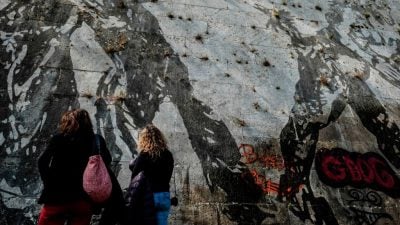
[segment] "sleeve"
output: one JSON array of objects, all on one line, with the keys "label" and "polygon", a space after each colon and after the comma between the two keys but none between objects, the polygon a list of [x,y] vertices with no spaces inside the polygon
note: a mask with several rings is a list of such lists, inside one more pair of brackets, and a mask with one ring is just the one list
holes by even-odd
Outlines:
[{"label": "sleeve", "polygon": [[48,145],[45,150],[41,153],[38,159],[38,167],[41,179],[42,179],[44,185],[46,185],[48,182],[50,175],[50,169],[51,163],[57,144],[56,136],[53,136],[50,140]]},{"label": "sleeve", "polygon": [[98,135],[98,136],[100,143],[100,153],[104,162],[107,165],[105,166],[110,166],[112,159],[112,157],[108,149],[104,138],[100,135]]},{"label": "sleeve", "polygon": [[170,163],[169,164],[169,180],[171,180],[173,172],[174,166],[174,160],[173,156],[171,152],[169,152],[169,156],[170,160],[169,158]]},{"label": "sleeve", "polygon": [[146,163],[146,158],[144,154],[139,153],[138,157],[130,163],[129,167],[132,172],[132,173],[131,177],[135,177],[138,174],[145,169]]}]

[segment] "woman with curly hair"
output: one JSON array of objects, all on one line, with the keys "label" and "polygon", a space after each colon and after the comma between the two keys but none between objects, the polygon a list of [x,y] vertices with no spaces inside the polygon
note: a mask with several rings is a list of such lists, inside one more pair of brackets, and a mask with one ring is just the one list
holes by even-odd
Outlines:
[{"label": "woman with curly hair", "polygon": [[[63,114],[59,124],[59,132],[50,138],[49,144],[46,149],[40,156],[38,160],[38,165],[41,178],[43,182],[43,189],[38,202],[43,205],[39,217],[38,225],[63,225],[66,223],[70,225],[89,225],[93,214],[96,208],[103,207],[105,208],[103,216],[99,224],[115,224],[117,219],[122,218],[110,219],[103,219],[103,217],[110,217],[112,212],[111,208],[122,211],[124,205],[122,191],[115,176],[109,166],[112,160],[110,153],[106,146],[104,138],[94,133],[89,113],[83,109],[77,109],[68,111]],[[90,156],[97,153],[99,151],[106,166],[112,182],[112,192],[110,198],[101,206],[94,203],[83,189],[83,174]],[[95,149],[95,137],[99,142],[100,150]]]},{"label": "woman with curly hair", "polygon": [[[92,154],[95,136],[89,114],[86,110],[80,109],[75,109],[64,113],[61,118],[59,125],[59,132],[50,138],[49,144],[46,149],[40,156],[38,160],[38,165],[41,178],[43,182],[43,189],[38,203],[43,204],[40,214],[38,224],[41,225],[62,225],[66,222],[72,225],[89,225],[93,212],[93,204],[90,198],[83,189],[82,180],[83,174],[89,158]],[[107,148],[103,138],[99,135],[100,147],[100,151],[104,162],[107,166],[111,161],[111,156]]]},{"label": "woman with curly hair", "polygon": [[137,175],[144,175],[146,180],[147,188],[151,195],[141,192],[143,195],[135,199],[136,208],[130,212],[136,216],[135,222],[146,225],[154,224],[161,225],[167,225],[169,212],[171,205],[169,185],[173,170],[174,164],[173,156],[168,149],[166,141],[161,131],[155,125],[149,124],[139,134],[138,148],[139,152],[137,158],[130,163],[130,168],[132,172],[132,180],[137,179]]}]

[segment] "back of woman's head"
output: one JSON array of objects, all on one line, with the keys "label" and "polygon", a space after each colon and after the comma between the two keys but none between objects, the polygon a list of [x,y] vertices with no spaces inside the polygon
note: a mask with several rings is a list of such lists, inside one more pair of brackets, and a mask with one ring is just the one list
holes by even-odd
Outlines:
[{"label": "back of woman's head", "polygon": [[138,145],[139,151],[143,152],[147,152],[149,153],[151,157],[155,157],[159,156],[161,152],[167,149],[167,144],[163,134],[162,133],[157,127],[152,124],[150,124],[143,128],[142,130],[139,134],[139,141]]},{"label": "back of woman's head", "polygon": [[82,109],[74,109],[76,110],[71,110],[66,112],[63,114],[61,119],[59,128],[61,133],[66,134],[85,133],[89,134],[93,133],[93,127],[90,118],[89,114],[86,110]]}]

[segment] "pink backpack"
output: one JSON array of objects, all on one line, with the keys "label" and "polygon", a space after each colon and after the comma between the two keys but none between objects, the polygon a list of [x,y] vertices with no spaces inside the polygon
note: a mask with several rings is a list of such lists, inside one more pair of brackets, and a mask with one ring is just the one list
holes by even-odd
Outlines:
[{"label": "pink backpack", "polygon": [[106,167],[104,162],[100,154],[100,145],[99,138],[96,134],[95,138],[96,146],[98,150],[98,154],[90,156],[86,167],[83,176],[83,188],[85,191],[95,203],[102,203],[106,201],[110,197],[112,189],[112,183]]}]

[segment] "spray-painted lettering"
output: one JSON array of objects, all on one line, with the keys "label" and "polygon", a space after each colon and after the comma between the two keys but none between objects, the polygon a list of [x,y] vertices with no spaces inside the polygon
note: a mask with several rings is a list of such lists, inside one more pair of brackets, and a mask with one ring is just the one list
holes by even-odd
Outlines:
[{"label": "spray-painted lettering", "polygon": [[244,159],[244,163],[249,164],[256,163],[256,162],[260,163],[262,167],[273,169],[282,170],[284,170],[285,167],[283,158],[281,156],[265,154],[260,154],[255,151],[253,146],[249,144],[242,144],[239,146],[239,150],[241,154]]},{"label": "spray-painted lettering", "polygon": [[[282,157],[277,155],[272,155],[263,153],[263,154],[256,152],[253,145],[247,144],[242,144],[239,146],[239,150],[242,156],[243,160],[245,164],[268,169],[274,169],[280,171],[284,170],[285,168],[284,162]],[[275,182],[269,178],[263,175],[253,168],[249,171],[252,178],[253,176],[254,181],[261,189],[264,193],[269,195],[271,194],[282,195],[287,196],[295,190],[290,187],[286,189],[281,190],[279,182]],[[260,153],[261,152],[265,152],[265,149],[261,149]],[[298,189],[302,188],[303,184],[302,186],[297,187]]]},{"label": "spray-painted lettering", "polygon": [[395,198],[400,197],[400,181],[393,170],[392,170],[383,157],[376,153],[369,152],[364,154],[353,152],[349,152],[343,149],[335,148],[330,150],[326,149],[321,149],[316,156],[316,168],[319,178],[325,183],[334,187],[342,187],[348,185],[360,188],[368,187],[377,190],[384,192],[390,196]]}]

